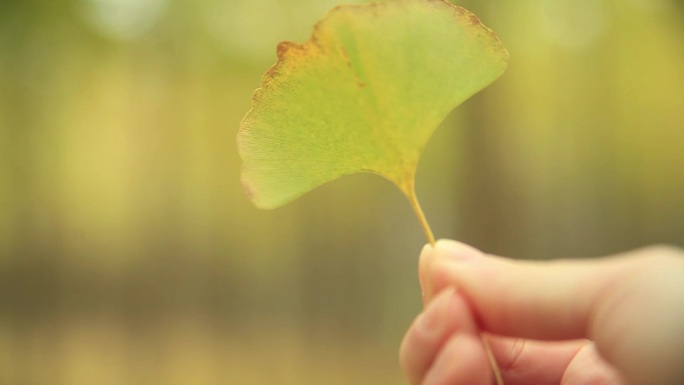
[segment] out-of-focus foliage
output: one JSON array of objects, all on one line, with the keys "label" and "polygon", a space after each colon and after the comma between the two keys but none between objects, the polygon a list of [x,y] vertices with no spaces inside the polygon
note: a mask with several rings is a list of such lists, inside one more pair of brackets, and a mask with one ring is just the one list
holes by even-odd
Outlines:
[{"label": "out-of-focus foliage", "polygon": [[[234,136],[264,70],[275,61],[275,44],[281,40],[304,41],[314,22],[336,3],[330,0],[172,0],[0,1],[0,383],[15,384],[192,384],[302,384],[397,383],[401,380],[395,352],[404,330],[420,306],[415,264],[424,237],[403,197],[386,182],[367,175],[351,176],[317,190],[289,206],[275,211],[257,211],[243,196]],[[594,256],[656,242],[684,245],[684,17],[680,0],[575,0],[469,1],[460,2],[495,30],[512,55],[507,74],[452,115],[428,145],[418,172],[419,194],[436,235],[460,239],[490,252],[522,258],[542,258]]]}]

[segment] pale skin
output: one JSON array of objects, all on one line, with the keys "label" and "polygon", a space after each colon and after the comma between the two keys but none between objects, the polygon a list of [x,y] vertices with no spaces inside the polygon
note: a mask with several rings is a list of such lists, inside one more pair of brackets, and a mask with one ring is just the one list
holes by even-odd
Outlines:
[{"label": "pale skin", "polygon": [[494,377],[483,340],[487,339],[506,385],[667,385],[684,384],[684,251],[672,247],[656,246],[602,258],[579,260],[559,260],[543,262],[517,261],[485,254],[469,246],[454,241],[440,240],[433,246],[426,246],[420,256],[419,274],[423,295],[424,309],[407,331],[400,349],[400,360],[410,385],[492,385]]}]

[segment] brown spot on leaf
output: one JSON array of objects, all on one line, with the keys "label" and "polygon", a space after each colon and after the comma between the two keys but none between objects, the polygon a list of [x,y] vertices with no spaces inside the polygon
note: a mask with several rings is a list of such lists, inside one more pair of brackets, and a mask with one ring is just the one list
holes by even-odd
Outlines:
[{"label": "brown spot on leaf", "polygon": [[[277,63],[271,67],[269,69],[265,74],[262,80],[262,88],[268,88],[270,84],[271,79],[272,79],[278,75],[280,66],[280,62],[278,63]],[[257,100],[256,98],[257,96],[255,92],[254,99],[252,100]]]},{"label": "brown spot on leaf", "polygon": [[283,41],[278,44],[277,49],[277,55],[279,60],[282,60],[287,51],[291,48],[296,45],[295,43],[287,41]]},{"label": "brown spot on leaf", "polygon": [[461,15],[463,15],[467,13],[468,12],[465,8],[458,6],[456,6],[450,3],[447,4],[452,7],[454,9]]},{"label": "brown spot on leaf", "polygon": [[368,4],[368,6],[370,10],[372,15],[377,17],[380,16],[380,12],[379,8],[384,5],[378,2],[374,2],[376,3],[372,3]]}]

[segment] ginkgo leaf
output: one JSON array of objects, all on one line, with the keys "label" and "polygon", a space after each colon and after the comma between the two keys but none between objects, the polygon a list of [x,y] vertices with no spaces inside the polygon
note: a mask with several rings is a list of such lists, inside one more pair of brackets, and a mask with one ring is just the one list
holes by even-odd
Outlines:
[{"label": "ginkgo leaf", "polygon": [[252,109],[242,121],[238,137],[238,146],[243,161],[242,182],[249,197],[259,208],[275,208],[324,183],[343,175],[361,172],[377,173],[395,183],[410,199],[413,195],[414,178],[422,150],[436,128],[454,108],[498,78],[506,68],[510,56],[493,31],[483,26],[475,15],[444,0],[390,0],[371,4],[338,6],[316,25],[310,39],[302,44],[282,42],[277,47],[278,61],[263,77],[261,88],[255,91]]}]

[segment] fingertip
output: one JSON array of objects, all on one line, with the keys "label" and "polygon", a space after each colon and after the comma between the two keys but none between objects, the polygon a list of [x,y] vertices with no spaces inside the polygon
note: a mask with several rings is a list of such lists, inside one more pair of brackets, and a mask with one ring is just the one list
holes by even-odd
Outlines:
[{"label": "fingertip", "polygon": [[415,384],[421,383],[423,377],[441,348],[452,335],[464,333],[477,335],[478,331],[476,323],[471,314],[466,301],[458,292],[453,289],[442,290],[420,315],[416,318],[404,337],[399,350],[399,357],[401,364],[410,383]]},{"label": "fingertip", "polygon": [[419,265],[419,277],[421,284],[423,303],[425,307],[431,301],[434,294],[439,292],[447,286],[457,286],[457,282],[453,282],[448,273],[448,269],[444,269],[444,263],[452,266],[456,264],[466,266],[484,260],[484,254],[476,248],[463,243],[447,239],[441,239],[436,242],[434,246],[427,245],[421,254]]},{"label": "fingertip", "polygon": [[433,248],[433,246],[429,243],[428,243],[424,245],[421,251],[420,256],[422,258],[432,252]]},{"label": "fingertip", "polygon": [[467,244],[452,240],[446,239],[441,239],[436,242],[434,249],[434,253],[429,254],[436,259],[445,259],[454,262],[476,262],[483,259],[484,255],[481,251]]},{"label": "fingertip", "polygon": [[476,334],[454,334],[441,351],[426,375],[423,385],[449,385],[454,384],[487,385],[492,383],[492,373],[489,367],[489,363],[487,355],[481,340]]}]

